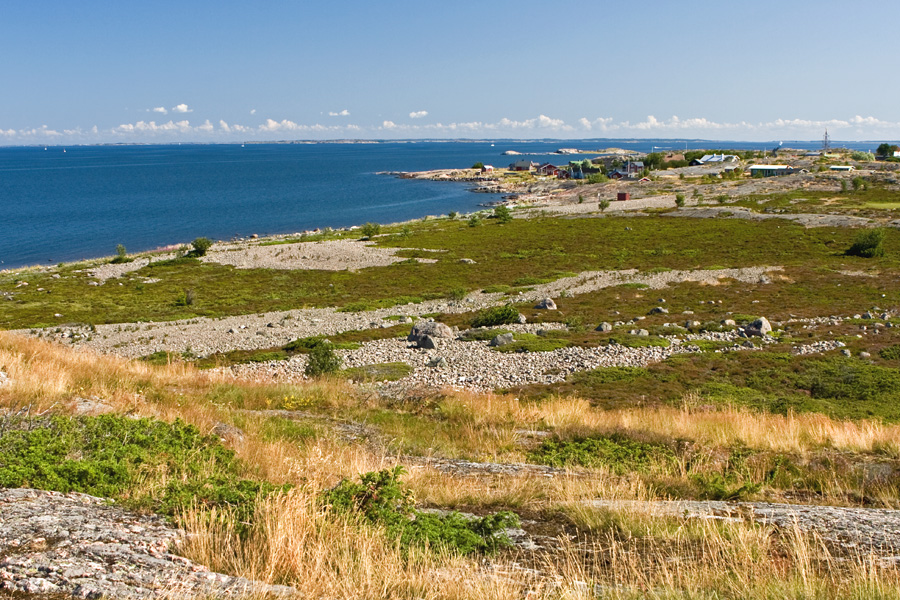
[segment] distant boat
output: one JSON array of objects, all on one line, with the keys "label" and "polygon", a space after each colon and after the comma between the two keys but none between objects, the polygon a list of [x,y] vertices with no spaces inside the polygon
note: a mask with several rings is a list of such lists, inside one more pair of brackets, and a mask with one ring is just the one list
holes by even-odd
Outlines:
[{"label": "distant boat", "polygon": [[67,152],[66,149],[63,149],[63,153],[66,153]]}]

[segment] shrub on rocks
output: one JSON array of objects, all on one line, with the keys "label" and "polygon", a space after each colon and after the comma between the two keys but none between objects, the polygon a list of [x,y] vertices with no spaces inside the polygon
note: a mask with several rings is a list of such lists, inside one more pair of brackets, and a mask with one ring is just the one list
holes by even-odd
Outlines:
[{"label": "shrub on rocks", "polygon": [[334,352],[333,345],[329,343],[323,343],[313,347],[309,352],[308,357],[308,362],[304,371],[305,375],[309,377],[315,377],[327,374],[335,373],[342,367],[342,359]]},{"label": "shrub on rocks", "polygon": [[471,328],[484,327],[490,327],[508,324],[519,323],[519,312],[513,306],[501,306],[488,309],[481,312],[472,319]]},{"label": "shrub on rocks", "polygon": [[204,256],[213,244],[213,241],[205,237],[198,237],[191,242],[192,250],[187,254],[192,257],[200,257]]}]

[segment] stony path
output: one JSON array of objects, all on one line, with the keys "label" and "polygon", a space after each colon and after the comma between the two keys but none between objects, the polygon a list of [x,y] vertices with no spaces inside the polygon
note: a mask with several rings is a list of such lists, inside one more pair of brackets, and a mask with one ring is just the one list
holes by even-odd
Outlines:
[{"label": "stony path", "polygon": [[170,552],[182,534],[158,517],[136,515],[110,505],[103,499],[76,493],[65,494],[27,489],[0,489],[0,585],[4,590],[32,594],[61,594],[78,598],[95,598],[234,597],[252,594],[276,596],[292,595],[296,590],[283,586],[274,586],[217,573]]}]

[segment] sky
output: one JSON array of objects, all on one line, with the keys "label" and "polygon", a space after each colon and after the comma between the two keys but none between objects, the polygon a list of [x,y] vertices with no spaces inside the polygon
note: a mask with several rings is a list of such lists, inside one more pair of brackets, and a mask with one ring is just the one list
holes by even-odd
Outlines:
[{"label": "sky", "polygon": [[502,139],[671,138],[756,141],[821,139],[826,129],[834,140],[900,141],[900,83],[894,58],[900,2],[760,0],[750,3],[693,3],[669,0],[552,2],[545,0],[418,1],[394,0],[345,1],[196,0],[133,2],[118,0],[1,0],[0,5],[0,145],[207,142],[346,139]]}]

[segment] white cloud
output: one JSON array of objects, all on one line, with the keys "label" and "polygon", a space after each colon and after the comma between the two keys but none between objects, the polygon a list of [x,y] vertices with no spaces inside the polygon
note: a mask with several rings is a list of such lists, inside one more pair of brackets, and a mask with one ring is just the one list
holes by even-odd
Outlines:
[{"label": "white cloud", "polygon": [[385,120],[382,124],[382,129],[396,129],[397,125],[393,122],[389,120]]},{"label": "white cloud", "polygon": [[429,114],[428,111],[423,110],[419,111],[410,112],[408,116],[412,119],[417,119],[426,117]]},{"label": "white cloud", "polygon": [[329,111],[328,116],[333,117],[338,117],[349,116],[350,114],[349,110],[345,109],[338,112],[330,112]]},{"label": "white cloud", "polygon": [[251,115],[255,115],[256,113],[256,109],[254,108],[255,109],[251,109],[250,112]]},{"label": "white cloud", "polygon": [[181,103],[171,108],[172,112],[179,113],[186,113],[193,112],[193,110],[189,108],[187,104]]},{"label": "white cloud", "polygon": [[208,119],[202,124],[195,129],[200,132],[207,133],[214,131],[214,127]]},{"label": "white cloud", "polygon": [[161,106],[159,107],[155,107],[151,109],[150,110],[150,111],[163,114],[164,115],[168,114],[168,112],[166,108]]}]

